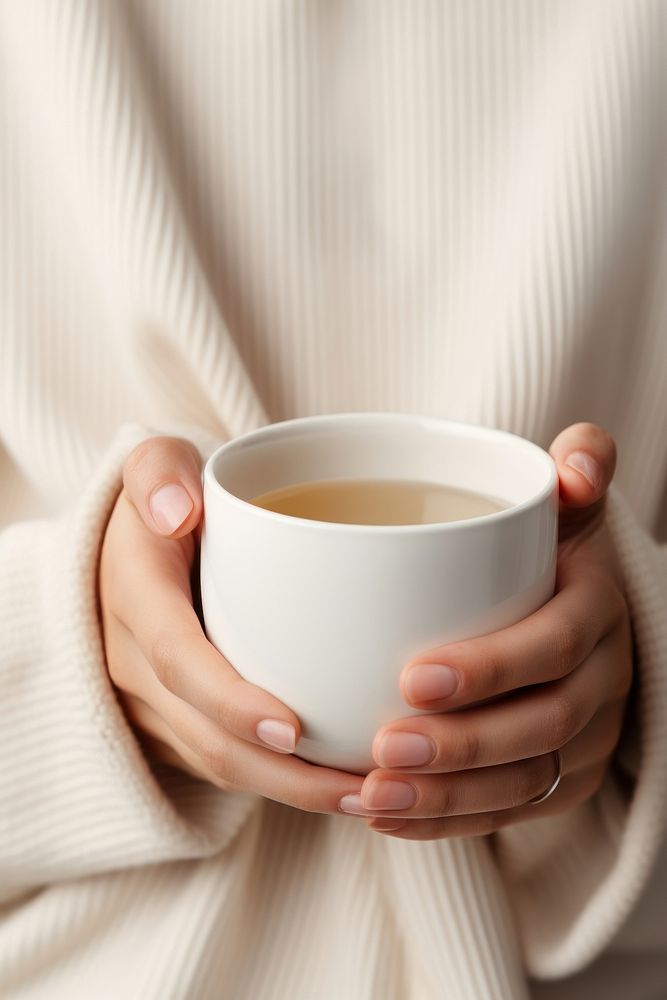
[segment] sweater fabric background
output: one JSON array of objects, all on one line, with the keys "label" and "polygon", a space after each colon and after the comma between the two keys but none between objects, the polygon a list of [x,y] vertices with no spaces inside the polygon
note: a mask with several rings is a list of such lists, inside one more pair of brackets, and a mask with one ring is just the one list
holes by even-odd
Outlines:
[{"label": "sweater fabric background", "polygon": [[[667,991],[666,827],[667,801],[667,6],[659,0],[507,0],[284,2],[269,0],[0,0],[0,984],[0,996],[16,1000],[218,1000],[579,1000],[653,1000]],[[175,433],[195,441],[204,459],[221,442],[270,422],[312,413],[392,409],[509,429],[546,447],[563,427],[580,420],[596,421],[616,437],[620,461],[608,499],[610,527],[621,558],[635,639],[638,700],[605,783],[595,798],[562,817],[521,824],[490,838],[410,842],[381,836],[351,817],[308,814],[248,793],[227,793],[145,757],[120,708],[106,673],[95,595],[97,564],[105,524],[119,490],[123,461],[134,445],[152,434]]]}]

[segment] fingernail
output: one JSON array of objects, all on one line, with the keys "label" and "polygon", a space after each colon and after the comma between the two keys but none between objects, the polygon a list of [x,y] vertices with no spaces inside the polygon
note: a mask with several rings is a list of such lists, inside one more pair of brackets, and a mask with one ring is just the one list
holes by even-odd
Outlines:
[{"label": "fingernail", "polygon": [[342,797],[338,804],[338,808],[344,812],[357,815],[367,815],[371,812],[363,806],[361,800],[361,796],[357,794],[349,794]]},{"label": "fingernail", "polygon": [[583,475],[594,489],[598,488],[602,481],[603,476],[601,467],[597,461],[587,453],[579,451],[575,451],[569,455],[564,464],[570,466]]},{"label": "fingernail", "polygon": [[430,663],[420,663],[409,670],[404,681],[405,690],[411,702],[423,702],[443,699],[452,695],[456,690],[459,684],[459,675],[452,667],[440,664]]},{"label": "fingernail", "polygon": [[381,740],[378,748],[377,761],[381,767],[407,767],[427,764],[435,757],[436,749],[434,742],[427,736],[420,734],[396,731],[386,734]]},{"label": "fingernail", "polygon": [[172,533],[182,524],[193,508],[193,501],[185,489],[181,485],[170,483],[159,487],[151,496],[149,500],[149,507],[152,517],[161,532]]},{"label": "fingernail", "polygon": [[413,785],[403,782],[388,780],[384,781],[377,781],[365,795],[365,807],[372,810],[393,809],[400,810],[412,807],[417,799],[417,792]]},{"label": "fingernail", "polygon": [[370,827],[370,829],[378,832],[392,832],[401,829],[406,825],[406,821],[398,821],[395,819],[378,819],[373,821],[373,823]]},{"label": "fingernail", "polygon": [[270,747],[281,751],[290,753],[294,751],[296,743],[296,732],[293,725],[280,720],[270,719],[264,719],[257,724],[256,733],[260,740]]}]

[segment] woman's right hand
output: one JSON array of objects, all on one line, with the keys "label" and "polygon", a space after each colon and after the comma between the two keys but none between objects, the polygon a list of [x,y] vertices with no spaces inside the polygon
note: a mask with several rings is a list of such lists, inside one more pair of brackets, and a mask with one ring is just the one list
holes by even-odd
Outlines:
[{"label": "woman's right hand", "polygon": [[191,573],[201,531],[202,499],[199,454],[192,444],[182,439],[155,437],[142,442],[129,456],[123,470],[123,485],[107,526],[99,565],[98,590],[107,667],[125,714],[147,752],[159,759],[227,790],[248,790],[306,811],[337,813],[340,797],[361,792],[362,776],[309,764],[290,754],[300,736],[299,718],[285,705],[259,686],[246,682],[206,637],[192,602]]}]

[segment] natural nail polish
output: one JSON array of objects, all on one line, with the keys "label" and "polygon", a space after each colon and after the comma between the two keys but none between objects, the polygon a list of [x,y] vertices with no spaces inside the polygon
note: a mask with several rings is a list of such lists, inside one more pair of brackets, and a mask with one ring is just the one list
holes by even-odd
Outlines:
[{"label": "natural nail polish", "polygon": [[343,812],[356,815],[368,815],[372,812],[365,808],[362,804],[360,795],[356,794],[348,794],[341,798],[338,805],[339,809]]},{"label": "natural nail polish", "polygon": [[394,818],[389,818],[385,819],[375,819],[370,829],[379,832],[393,832],[402,828],[406,825],[406,821],[400,821]]},{"label": "natural nail polish", "polygon": [[420,663],[409,670],[406,675],[404,685],[407,694],[411,702],[425,702],[444,699],[451,696],[457,689],[459,684],[459,675],[451,666],[435,663]]},{"label": "natural nail polish", "polygon": [[407,767],[424,765],[432,761],[436,753],[436,748],[432,739],[422,734],[394,731],[385,735],[380,742],[377,754],[377,762],[382,767]]},{"label": "natural nail polish", "polygon": [[602,480],[602,470],[598,462],[591,456],[585,452],[575,451],[569,455],[564,464],[573,468],[585,477],[589,483],[594,489],[598,488]]},{"label": "natural nail polish", "polygon": [[296,731],[292,724],[280,720],[270,719],[264,719],[257,724],[256,731],[257,736],[269,747],[283,752],[290,753],[294,751],[296,743]]},{"label": "natural nail polish", "polygon": [[170,534],[182,524],[193,509],[193,501],[185,489],[177,483],[168,483],[157,489],[151,496],[149,500],[149,507],[152,517],[160,531]]},{"label": "natural nail polish", "polygon": [[373,810],[400,810],[407,809],[413,806],[417,799],[417,792],[413,785],[405,782],[387,780],[375,782],[370,789],[364,796],[366,808]]}]

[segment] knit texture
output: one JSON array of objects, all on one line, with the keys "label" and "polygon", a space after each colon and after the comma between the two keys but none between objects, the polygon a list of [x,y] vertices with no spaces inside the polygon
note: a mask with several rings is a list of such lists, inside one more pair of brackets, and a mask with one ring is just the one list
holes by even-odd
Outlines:
[{"label": "knit texture", "polygon": [[[667,548],[658,533],[667,509],[667,126],[664,118],[666,6],[658,0],[505,0],[288,2],[232,0],[0,0],[0,631],[0,997],[191,1000],[521,1000],[531,994],[527,976],[554,981],[549,997],[571,998],[569,979],[599,960],[605,999],[625,999],[613,959],[665,955],[667,930],[644,906],[651,884],[665,877],[667,729]],[[591,419],[615,435],[620,460],[607,507],[631,609],[639,699],[616,757],[634,781],[627,797],[614,766],[596,798],[564,817],[522,824],[491,838],[411,842],[382,837],[351,817],[306,814],[250,793],[229,793],[147,759],[121,710],[106,672],[95,590],[100,547],[128,452],[147,436],[172,433],[194,440],[204,459],[221,442],[273,421],[317,413],[367,410],[421,413],[507,429],[545,446],[569,423]],[[633,977],[632,996],[643,999],[641,977]]]}]

